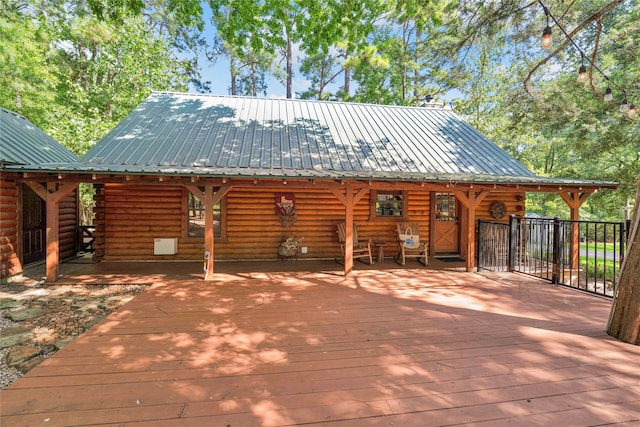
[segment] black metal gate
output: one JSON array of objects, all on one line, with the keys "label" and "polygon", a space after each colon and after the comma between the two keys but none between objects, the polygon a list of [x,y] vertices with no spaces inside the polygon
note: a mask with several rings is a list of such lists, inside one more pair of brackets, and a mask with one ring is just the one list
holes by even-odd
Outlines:
[{"label": "black metal gate", "polygon": [[613,296],[619,271],[624,255],[626,236],[625,223],[562,220],[558,218],[533,218],[512,216],[508,224],[483,221],[478,222],[478,270],[513,271],[528,274],[546,279],[554,283],[568,286],[604,296]]}]

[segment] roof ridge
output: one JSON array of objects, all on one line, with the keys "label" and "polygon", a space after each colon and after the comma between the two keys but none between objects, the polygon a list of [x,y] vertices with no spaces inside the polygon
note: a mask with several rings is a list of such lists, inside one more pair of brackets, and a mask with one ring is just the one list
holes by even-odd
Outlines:
[{"label": "roof ridge", "polygon": [[244,99],[266,101],[276,101],[295,102],[317,104],[364,106],[372,107],[387,108],[409,109],[437,111],[445,111],[453,114],[459,116],[455,111],[442,105],[437,107],[427,105],[423,106],[384,104],[379,104],[368,102],[339,101],[307,99],[292,98],[272,97],[266,97],[243,95],[232,95],[210,94],[187,92],[165,91],[152,91],[150,96],[163,94],[168,95],[177,95],[194,97],[213,98],[240,99]]}]

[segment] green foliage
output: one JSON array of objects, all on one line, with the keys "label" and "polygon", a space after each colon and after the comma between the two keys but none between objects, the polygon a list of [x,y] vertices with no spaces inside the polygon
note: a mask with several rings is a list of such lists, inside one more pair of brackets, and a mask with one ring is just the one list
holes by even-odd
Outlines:
[{"label": "green foliage", "polygon": [[[22,114],[78,154],[84,153],[153,90],[186,90],[188,84],[204,92],[209,88],[200,78],[196,54],[206,49],[210,61],[224,55],[230,63],[231,93],[252,95],[267,94],[269,77],[276,77],[291,90],[295,59],[300,61],[300,71],[311,84],[300,97],[419,106],[428,94],[440,100],[453,88],[463,93],[454,106],[463,117],[534,172],[543,176],[620,182],[618,191],[601,191],[590,197],[581,211],[595,219],[621,219],[625,201],[633,198],[640,171],[640,121],[617,111],[626,90],[629,103],[640,103],[640,4],[631,0],[578,0],[568,3],[552,0],[544,2],[572,36],[582,51],[610,78],[616,101],[608,104],[601,99],[608,82],[590,65],[589,83],[577,84],[575,71],[582,61],[579,53],[554,24],[554,44],[550,52],[539,49],[539,35],[546,22],[540,3],[517,0],[482,2],[471,0],[258,0],[98,0],[60,2],[28,0],[24,2],[0,2],[0,105]],[[555,195],[529,194],[526,210],[548,216],[568,216],[568,207]],[[215,38],[206,40],[203,35],[203,7],[209,5],[217,32]]]},{"label": "green foliage", "polygon": [[0,54],[5,64],[13,64],[0,74],[0,105],[24,115],[58,141],[78,155],[83,154],[154,90],[186,90],[189,63],[176,58],[165,38],[153,35],[141,17],[125,16],[116,22],[96,18],[77,4],[74,14],[65,14],[55,7],[48,9],[49,20],[37,19],[26,10],[16,11],[3,19],[0,31]]}]

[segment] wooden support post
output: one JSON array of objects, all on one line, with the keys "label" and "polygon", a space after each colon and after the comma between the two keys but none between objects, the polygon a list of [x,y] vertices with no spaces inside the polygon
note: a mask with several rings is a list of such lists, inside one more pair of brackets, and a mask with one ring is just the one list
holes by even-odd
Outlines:
[{"label": "wooden support post", "polygon": [[214,271],[214,205],[215,207],[214,198],[214,188],[212,184],[206,184],[204,194],[205,216],[205,231],[204,240],[206,265],[205,263],[204,280],[212,280]]},{"label": "wooden support post", "polygon": [[476,240],[476,225],[475,212],[476,208],[489,193],[488,191],[482,191],[476,194],[476,191],[470,189],[466,194],[461,191],[454,192],[456,197],[466,209],[467,213],[467,243],[466,266],[466,271],[471,272],[474,270],[475,264]]},{"label": "wooden support post", "polygon": [[48,183],[47,186],[46,213],[46,282],[55,282],[57,279],[59,268],[59,205],[53,201],[53,196],[55,193],[55,183]]},{"label": "wooden support post", "polygon": [[214,271],[214,250],[215,232],[213,212],[214,212],[214,207],[233,187],[229,185],[221,186],[216,191],[214,185],[209,183],[204,186],[204,193],[198,186],[190,185],[185,186],[191,193],[203,203],[205,207],[205,233],[204,238],[205,254],[208,253],[208,258],[205,263],[204,280],[212,280]]},{"label": "wooden support post", "polygon": [[347,187],[345,196],[345,247],[344,270],[345,276],[349,275],[353,269],[353,243],[354,245],[353,236],[353,197],[352,188]]},{"label": "wooden support post", "polygon": [[45,185],[33,182],[25,183],[40,197],[46,201],[46,282],[56,282],[59,269],[59,203],[79,186],[79,183],[63,183],[49,182]]},{"label": "wooden support post", "polygon": [[345,234],[344,269],[345,277],[351,274],[354,265],[353,260],[353,251],[354,243],[353,239],[354,233],[353,210],[354,206],[358,203],[367,192],[368,188],[362,188],[354,193],[354,188],[347,184],[344,195],[340,189],[335,187],[329,187],[329,190],[345,205]]},{"label": "wooden support post", "polygon": [[568,192],[559,192],[560,196],[570,208],[571,232],[571,246],[572,250],[571,259],[571,269],[579,269],[579,246],[580,242],[579,235],[579,209],[589,196],[592,193]]}]

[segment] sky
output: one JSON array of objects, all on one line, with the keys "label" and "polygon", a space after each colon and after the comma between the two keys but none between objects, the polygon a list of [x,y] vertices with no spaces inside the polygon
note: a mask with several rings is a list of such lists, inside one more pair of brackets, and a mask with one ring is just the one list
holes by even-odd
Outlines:
[{"label": "sky", "polygon": [[[198,62],[201,68],[202,80],[210,82],[211,93],[215,95],[230,95],[230,84],[229,61],[223,56],[219,56],[213,65],[207,59],[203,52],[198,58]],[[294,71],[292,87],[294,97],[310,88],[311,83],[299,70],[300,61],[304,53],[299,49],[299,45],[294,43],[293,47]],[[272,76],[268,76],[267,81],[267,98],[286,98],[286,88],[284,84]],[[216,35],[216,30],[214,26],[211,22],[212,13],[207,4],[203,4],[203,8],[205,24],[205,28],[203,33],[206,40],[213,40]],[[462,93],[457,89],[453,89],[440,97],[440,101],[450,102],[456,99],[462,97]],[[328,86],[328,90],[335,92],[342,82],[340,75],[334,83]],[[351,87],[351,96],[357,87],[357,82],[352,80]],[[195,88],[190,87],[189,92],[195,92]],[[284,61],[282,65],[284,68]]]}]

